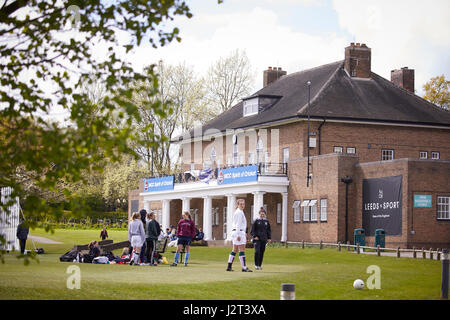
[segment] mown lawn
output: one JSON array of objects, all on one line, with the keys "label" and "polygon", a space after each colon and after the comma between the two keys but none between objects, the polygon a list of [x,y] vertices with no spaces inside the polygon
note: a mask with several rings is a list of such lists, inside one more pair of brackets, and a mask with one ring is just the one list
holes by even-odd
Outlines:
[{"label": "mown lawn", "polygon": [[[281,283],[296,283],[296,299],[315,300],[331,299],[360,300],[427,300],[440,299],[440,290],[441,262],[437,261],[404,258],[380,257],[330,249],[306,248],[267,248],[263,270],[250,273],[242,273],[237,258],[234,264],[234,272],[225,272],[229,248],[192,247],[189,267],[161,265],[157,267],[120,265],[103,265],[68,263],[59,262],[59,256],[77,244],[83,244],[98,238],[100,230],[66,230],[58,229],[54,234],[46,233],[42,230],[31,230],[32,235],[44,237],[64,243],[57,244],[36,243],[37,247],[43,247],[46,254],[38,255],[39,263],[33,261],[26,266],[16,253],[6,254],[4,265],[0,263],[0,299],[107,299],[194,300],[279,300]],[[381,289],[370,290],[366,288],[360,291],[353,289],[352,284],[355,279],[367,280],[370,275],[365,272],[369,265],[378,265],[381,270]],[[81,268],[81,289],[67,289],[67,268],[73,264]],[[127,231],[109,231],[110,238],[117,242],[127,239]],[[247,249],[247,258],[249,266],[253,269],[253,249]],[[170,248],[166,256],[171,264],[174,258]],[[28,240],[27,247],[32,250],[32,243]]]}]

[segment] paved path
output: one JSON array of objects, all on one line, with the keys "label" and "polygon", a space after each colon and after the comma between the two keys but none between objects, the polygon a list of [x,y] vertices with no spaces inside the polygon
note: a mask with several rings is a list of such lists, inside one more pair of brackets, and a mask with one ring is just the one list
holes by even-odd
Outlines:
[{"label": "paved path", "polygon": [[29,239],[39,243],[52,244],[62,244],[64,243],[54,241],[43,237],[29,235],[28,237]]}]

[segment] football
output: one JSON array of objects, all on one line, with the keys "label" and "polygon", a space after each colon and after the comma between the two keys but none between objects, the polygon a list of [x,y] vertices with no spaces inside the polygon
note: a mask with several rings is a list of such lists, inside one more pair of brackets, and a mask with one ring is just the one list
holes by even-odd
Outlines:
[{"label": "football", "polygon": [[353,286],[356,289],[360,290],[364,288],[364,282],[360,279],[358,279],[354,281]]}]

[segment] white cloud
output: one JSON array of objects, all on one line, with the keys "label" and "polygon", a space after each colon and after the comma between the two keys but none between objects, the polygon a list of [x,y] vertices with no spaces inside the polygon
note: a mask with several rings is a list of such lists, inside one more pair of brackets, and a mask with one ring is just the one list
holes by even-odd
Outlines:
[{"label": "white cloud", "polygon": [[372,70],[390,80],[390,70],[407,66],[415,70],[416,81],[415,86],[418,93],[422,93],[422,85],[432,77],[444,73],[448,79],[450,63],[448,56],[450,41],[449,33],[450,27],[450,1],[446,0],[421,1],[401,0],[392,1],[384,0],[369,0],[365,1],[351,0],[333,0],[333,5],[338,15],[340,26],[350,32],[354,37],[355,42],[365,43],[372,48]]},{"label": "white cloud", "polygon": [[[296,31],[282,23],[276,13],[267,9],[257,7],[247,12],[239,12],[226,14],[204,15],[188,21],[190,28],[205,29],[215,28],[213,32],[205,33],[190,33],[182,34],[182,43],[174,43],[153,52],[147,47],[138,48],[131,60],[135,61],[134,65],[139,68],[143,65],[158,61],[161,57],[166,63],[175,64],[184,61],[194,66],[199,74],[205,74],[209,66],[220,57],[228,55],[231,51],[237,48],[246,50],[253,67],[257,71],[255,89],[262,88],[262,72],[269,66],[279,66],[290,73],[336,61],[344,59],[344,47],[347,41],[333,34],[322,36],[311,35]],[[180,26],[182,31],[184,26]]]}]

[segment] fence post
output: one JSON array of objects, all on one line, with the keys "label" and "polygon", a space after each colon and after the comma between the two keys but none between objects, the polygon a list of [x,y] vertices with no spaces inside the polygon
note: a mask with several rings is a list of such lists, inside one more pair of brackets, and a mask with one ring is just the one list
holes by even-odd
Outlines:
[{"label": "fence post", "polygon": [[437,248],[437,260],[440,260],[441,254],[440,252],[440,248]]},{"label": "fence post", "polygon": [[447,249],[443,249],[442,254],[442,267],[441,288],[441,299],[443,299],[448,300],[449,282],[449,258],[448,254],[449,250]]},{"label": "fence post", "polygon": [[422,258],[425,259],[426,259],[426,254],[424,250],[424,248],[422,248]]},{"label": "fence post", "polygon": [[339,240],[338,245],[338,250],[340,253],[341,249],[341,243]]},{"label": "fence post", "polygon": [[350,251],[350,247],[349,244],[350,246],[350,241],[347,241],[347,251]]},{"label": "fence post", "polygon": [[323,247],[323,242],[321,239],[320,244],[320,249],[324,248]]},{"label": "fence post", "polygon": [[295,284],[289,283],[282,283],[281,287],[280,296],[280,300],[295,300]]},{"label": "fence post", "polygon": [[400,247],[397,247],[397,258],[400,258]]},{"label": "fence post", "polygon": [[304,240],[302,240],[302,249],[306,248],[305,247]]},{"label": "fence post", "polygon": [[416,248],[414,246],[413,249],[413,258],[417,258]]},{"label": "fence post", "polygon": [[380,249],[380,245],[377,245],[377,256],[380,256],[381,250]]},{"label": "fence post", "polygon": [[432,248],[430,248],[430,260],[433,260],[433,255]]},{"label": "fence post", "polygon": [[357,254],[360,254],[360,245],[358,241],[357,246]]},{"label": "fence post", "polygon": [[285,245],[286,250],[288,247],[288,242],[286,240]]}]

